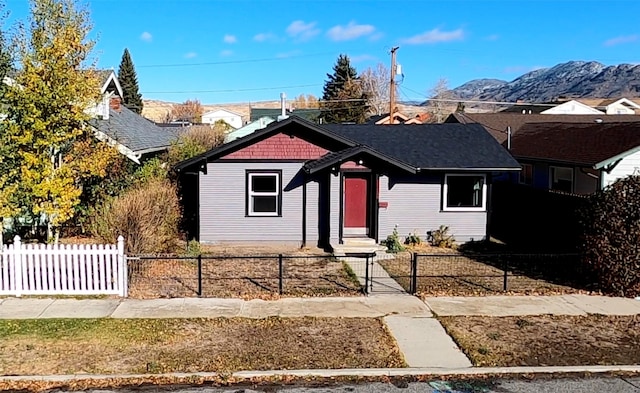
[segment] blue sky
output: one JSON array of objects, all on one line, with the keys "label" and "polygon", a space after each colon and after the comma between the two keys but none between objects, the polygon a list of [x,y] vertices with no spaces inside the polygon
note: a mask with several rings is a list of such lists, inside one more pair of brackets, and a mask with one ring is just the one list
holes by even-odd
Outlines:
[{"label": "blue sky", "polygon": [[[389,51],[393,46],[399,46],[397,57],[405,77],[400,85],[400,100],[423,100],[439,78],[446,78],[451,88],[478,77],[511,80],[528,71],[572,60],[598,61],[607,65],[623,63],[640,63],[640,2],[611,0],[607,2],[583,0],[491,1],[467,0],[432,1],[424,0],[289,0],[273,1],[247,0],[94,0],[87,3],[91,14],[99,68],[117,68],[125,47],[129,49],[136,67],[141,92],[144,98],[180,102],[189,99],[198,99],[205,104],[277,100],[281,91],[292,97],[302,94],[321,95],[323,83],[340,53],[348,54],[358,72],[383,62],[388,68],[390,60]],[[8,24],[27,15],[27,2],[23,0],[8,0],[6,8],[10,13]]]}]

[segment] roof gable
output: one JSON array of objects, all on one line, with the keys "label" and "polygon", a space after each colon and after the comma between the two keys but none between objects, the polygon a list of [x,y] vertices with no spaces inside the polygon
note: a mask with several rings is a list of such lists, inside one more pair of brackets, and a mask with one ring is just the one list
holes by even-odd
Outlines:
[{"label": "roof gable", "polygon": [[235,116],[242,117],[242,115],[236,112],[231,111],[223,108],[219,109],[218,109],[204,113],[202,116],[203,117],[207,116],[226,115],[224,114],[229,115]]},{"label": "roof gable", "polygon": [[539,113],[544,114],[603,114],[605,113],[594,108],[575,100],[571,100],[546,110]]}]

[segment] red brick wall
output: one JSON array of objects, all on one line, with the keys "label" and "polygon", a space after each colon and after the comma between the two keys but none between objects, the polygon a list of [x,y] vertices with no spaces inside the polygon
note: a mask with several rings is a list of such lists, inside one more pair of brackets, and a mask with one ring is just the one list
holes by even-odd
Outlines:
[{"label": "red brick wall", "polygon": [[294,159],[299,160],[316,159],[329,152],[327,150],[297,137],[292,138],[285,134],[280,133],[242,149],[229,154],[220,158],[227,159]]}]

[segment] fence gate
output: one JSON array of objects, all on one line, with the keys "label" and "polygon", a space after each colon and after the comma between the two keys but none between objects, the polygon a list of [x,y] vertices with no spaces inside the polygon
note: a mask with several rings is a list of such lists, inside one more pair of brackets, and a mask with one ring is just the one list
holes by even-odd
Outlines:
[{"label": "fence gate", "polygon": [[341,258],[349,265],[351,269],[358,278],[365,294],[369,295],[382,294],[405,294],[406,291],[402,284],[404,279],[408,284],[409,274],[397,275],[391,275],[383,266],[385,262],[392,259],[395,261],[398,256],[384,253],[374,253],[350,253]]},{"label": "fence gate", "polygon": [[0,262],[0,295],[20,296],[25,295],[112,295],[127,296],[127,272],[124,254],[124,239],[120,236],[117,244],[109,245],[22,244],[20,238],[16,236],[13,244],[3,246]]}]

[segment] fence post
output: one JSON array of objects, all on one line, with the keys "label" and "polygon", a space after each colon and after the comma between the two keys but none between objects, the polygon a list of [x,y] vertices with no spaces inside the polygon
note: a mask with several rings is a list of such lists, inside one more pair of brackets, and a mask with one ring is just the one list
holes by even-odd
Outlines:
[{"label": "fence post", "polygon": [[369,283],[370,279],[369,274],[369,254],[365,255],[366,260],[365,263],[365,282],[364,291],[367,296],[369,293]]},{"label": "fence post", "polygon": [[283,254],[279,254],[278,257],[279,278],[278,288],[280,296],[281,295],[283,294]]},{"label": "fence post", "polygon": [[503,269],[504,273],[503,280],[503,291],[506,292],[508,287],[508,282],[507,284],[508,278],[508,260],[506,257],[503,261]]},{"label": "fence post", "polygon": [[198,284],[198,289],[197,291],[198,297],[201,297],[203,293],[202,290],[202,256],[203,255],[199,254],[197,260],[197,264]]},{"label": "fence post", "polygon": [[412,252],[412,264],[411,269],[412,273],[411,275],[410,294],[415,295],[417,291],[417,277],[418,273],[417,268],[417,264],[418,254],[414,252],[413,254]]},{"label": "fence post", "polygon": [[128,272],[128,268],[126,260],[124,253],[124,238],[120,235],[117,239],[117,259],[118,273],[119,295],[122,297],[128,297],[128,281],[127,276]]},{"label": "fence post", "polygon": [[15,288],[15,293],[16,297],[21,297],[22,293],[23,285],[22,279],[23,280],[22,274],[23,270],[23,257],[22,246],[20,237],[17,234],[14,238],[14,263],[15,279],[14,284]]}]

